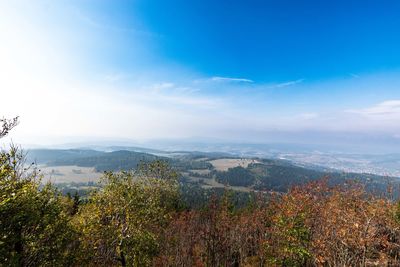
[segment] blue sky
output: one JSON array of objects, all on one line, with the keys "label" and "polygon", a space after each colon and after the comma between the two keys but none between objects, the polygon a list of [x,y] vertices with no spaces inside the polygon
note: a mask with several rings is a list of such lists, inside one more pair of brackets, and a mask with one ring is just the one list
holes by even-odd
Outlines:
[{"label": "blue sky", "polygon": [[[142,140],[165,138],[211,138],[244,142],[330,142],[332,136],[344,139],[350,135],[375,136],[397,146],[400,135],[400,26],[400,1],[172,1],[97,1],[3,0],[0,5],[0,91],[5,98],[19,99],[20,106],[10,101],[0,107],[1,116],[21,115],[21,124],[15,132],[15,139],[28,143],[55,143],[84,138]],[[39,119],[42,123],[40,133],[36,124]]]},{"label": "blue sky", "polygon": [[139,40],[148,50],[144,57],[145,65],[162,64],[168,62],[181,65],[205,75],[244,77],[260,82],[275,82],[305,78],[315,80],[335,78],[358,73],[367,73],[398,68],[400,55],[397,51],[400,43],[400,35],[396,34],[400,23],[398,12],[400,5],[399,1],[223,1],[120,1],[118,5],[113,1],[90,1],[85,5],[78,6],[81,16],[112,29],[131,29],[131,33],[125,32],[116,40],[98,47],[99,52],[111,45],[118,49],[124,56],[115,51],[109,58],[102,59],[116,68],[136,68],[134,61],[138,59],[130,47]]}]

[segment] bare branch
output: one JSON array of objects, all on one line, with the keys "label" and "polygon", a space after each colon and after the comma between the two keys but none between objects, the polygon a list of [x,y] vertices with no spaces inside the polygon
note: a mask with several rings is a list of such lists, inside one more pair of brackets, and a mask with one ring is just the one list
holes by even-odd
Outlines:
[{"label": "bare branch", "polygon": [[0,119],[0,138],[5,137],[9,132],[9,131],[17,125],[18,125],[19,121],[18,122],[19,117],[18,116],[12,119],[4,119],[6,118]]}]

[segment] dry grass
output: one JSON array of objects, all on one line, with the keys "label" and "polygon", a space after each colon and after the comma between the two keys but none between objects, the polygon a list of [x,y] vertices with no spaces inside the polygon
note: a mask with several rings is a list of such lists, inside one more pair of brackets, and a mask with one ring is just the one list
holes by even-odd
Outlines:
[{"label": "dry grass", "polygon": [[210,161],[209,161],[214,167],[217,171],[226,171],[230,168],[232,168],[240,166],[246,168],[249,164],[254,163],[259,163],[259,161],[254,159],[218,159]]},{"label": "dry grass", "polygon": [[80,182],[87,182],[92,181],[97,182],[102,174],[103,173],[96,172],[93,168],[89,167],[69,166],[41,166],[40,168],[42,173],[44,176],[44,182],[49,181],[53,183],[57,183]]}]

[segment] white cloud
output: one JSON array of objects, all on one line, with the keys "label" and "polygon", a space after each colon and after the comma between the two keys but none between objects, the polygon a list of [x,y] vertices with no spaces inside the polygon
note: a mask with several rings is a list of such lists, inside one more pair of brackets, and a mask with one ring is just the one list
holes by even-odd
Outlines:
[{"label": "white cloud", "polygon": [[399,116],[400,119],[400,100],[389,100],[377,104],[371,107],[363,109],[355,110],[347,110],[347,112],[354,113],[366,116],[373,117],[379,116],[380,117],[385,116],[389,118],[392,118],[392,116]]},{"label": "white cloud", "polygon": [[189,86],[179,86],[174,83],[168,82],[163,82],[161,83],[157,83],[150,86],[149,87],[141,88],[144,90],[151,89],[152,92],[158,94],[164,94],[169,95],[182,96],[187,97],[187,95],[192,95],[189,97],[194,97],[194,93],[200,92],[200,89],[191,87]]},{"label": "white cloud", "polygon": [[251,83],[255,82],[253,80],[244,78],[238,78],[224,77],[220,77],[216,76],[218,77],[213,77],[212,76],[211,81],[220,82],[238,82]]},{"label": "white cloud", "polygon": [[187,87],[176,87],[175,90],[176,93],[185,94],[192,94],[200,92],[201,90],[197,88]]},{"label": "white cloud", "polygon": [[271,86],[271,88],[281,88],[291,86],[302,83],[305,80],[303,79],[297,79],[299,80],[295,80],[281,83],[276,84]]}]

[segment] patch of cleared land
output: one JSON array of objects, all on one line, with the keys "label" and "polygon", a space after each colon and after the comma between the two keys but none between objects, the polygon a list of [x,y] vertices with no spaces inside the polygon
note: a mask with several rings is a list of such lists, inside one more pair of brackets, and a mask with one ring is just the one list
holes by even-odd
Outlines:
[{"label": "patch of cleared land", "polygon": [[103,173],[96,172],[93,168],[89,167],[69,166],[40,166],[39,168],[44,176],[44,181],[42,182],[50,181],[53,183],[57,183],[80,182],[87,182],[92,181],[97,182]]},{"label": "patch of cleared land", "polygon": [[247,168],[248,165],[252,163],[259,163],[259,161],[254,159],[217,159],[215,160],[209,161],[214,167],[217,171],[226,171],[230,168],[232,168],[240,166],[244,168]]}]

